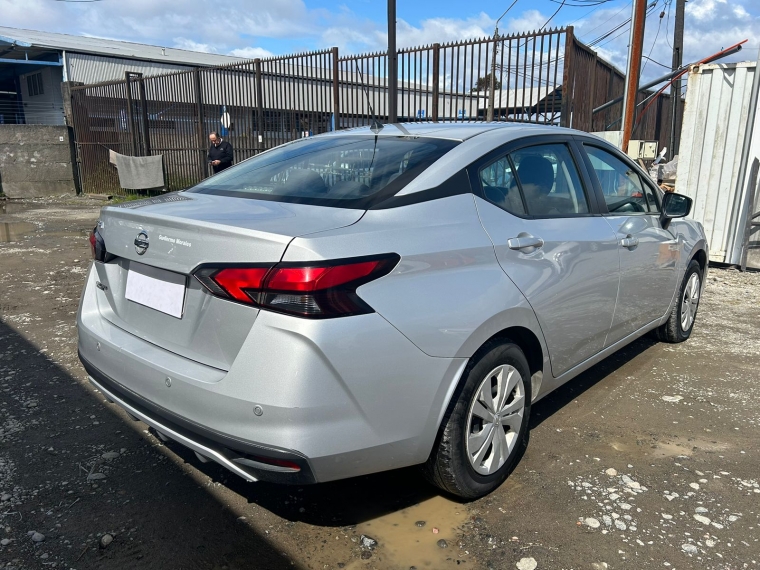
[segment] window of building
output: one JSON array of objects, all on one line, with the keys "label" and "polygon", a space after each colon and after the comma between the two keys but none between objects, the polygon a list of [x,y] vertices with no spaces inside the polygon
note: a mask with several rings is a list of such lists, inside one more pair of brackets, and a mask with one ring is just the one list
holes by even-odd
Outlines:
[{"label": "window of building", "polygon": [[42,73],[37,73],[26,76],[27,81],[28,95],[31,96],[36,96],[44,94],[42,75]]}]

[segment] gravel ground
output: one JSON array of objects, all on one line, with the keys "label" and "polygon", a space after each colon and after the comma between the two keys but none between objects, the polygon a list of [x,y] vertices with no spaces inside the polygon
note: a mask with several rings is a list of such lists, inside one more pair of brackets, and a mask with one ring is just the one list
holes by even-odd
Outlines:
[{"label": "gravel ground", "polygon": [[423,483],[414,468],[305,488],[246,483],[214,464],[200,464],[191,453],[173,444],[163,444],[144,424],[133,422],[91,389],[76,356],[75,311],[90,257],[86,237],[103,202],[65,198],[5,204],[0,223],[23,222],[25,234],[0,245],[0,568],[285,569],[359,568],[588,569],[699,568],[727,570],[760,567],[760,397],[756,388],[760,375],[760,274],[712,268],[693,337],[678,347],[641,339],[533,406],[530,448],[508,481],[490,497],[465,505],[448,500]]}]

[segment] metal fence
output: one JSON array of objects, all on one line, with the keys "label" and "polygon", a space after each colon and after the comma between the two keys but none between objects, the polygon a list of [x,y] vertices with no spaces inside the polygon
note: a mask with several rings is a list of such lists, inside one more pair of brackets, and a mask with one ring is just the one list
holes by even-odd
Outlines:
[{"label": "metal fence", "polygon": [[[147,77],[127,71],[125,80],[71,88],[69,121],[75,132],[79,178],[84,192],[122,194],[115,168],[108,161],[109,150],[131,155],[163,154],[168,190],[178,190],[196,183],[209,175],[206,157],[209,133],[216,130],[234,146],[236,162],[288,141],[329,131],[369,124],[373,118],[388,119],[388,53],[382,52],[340,57],[337,48],[332,49]],[[620,115],[619,107],[594,116],[591,109],[622,93],[623,75],[574,38],[572,27],[401,49],[398,53],[398,86],[397,105],[399,121],[462,121],[485,120],[491,104],[495,121],[515,121],[570,126],[588,131],[615,129],[614,119]],[[643,123],[638,138],[655,138],[655,130],[670,123],[657,113],[658,120]],[[667,103],[656,111],[670,112]]]},{"label": "metal fence", "polygon": [[[611,64],[603,60],[591,49],[572,36],[572,29],[568,30],[568,42],[571,47],[568,51],[568,60],[566,66],[569,72],[565,82],[567,95],[569,119],[566,126],[589,132],[598,132],[622,129],[620,122],[623,110],[623,101],[594,114],[593,109],[624,95],[625,75]],[[672,111],[671,95],[667,93],[659,94],[649,110],[642,115],[646,106],[656,94],[651,91],[637,93],[637,116],[632,135],[632,139],[658,140],[660,149],[669,144],[671,115]]]}]

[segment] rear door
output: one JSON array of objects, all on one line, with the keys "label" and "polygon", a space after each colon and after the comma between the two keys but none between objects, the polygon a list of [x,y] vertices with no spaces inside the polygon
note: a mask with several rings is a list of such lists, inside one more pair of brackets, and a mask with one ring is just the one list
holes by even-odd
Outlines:
[{"label": "rear door", "polygon": [[619,280],[619,261],[615,236],[607,222],[599,215],[593,193],[584,181],[581,160],[568,137],[532,137],[533,143],[513,143],[490,155],[469,170],[482,223],[493,242],[498,260],[504,270],[526,297],[536,314],[548,345],[553,375],[558,376],[600,351],[603,347],[612,321]]},{"label": "rear door", "polygon": [[650,182],[630,160],[617,150],[586,141],[582,143],[589,169],[594,175],[594,183],[599,200],[606,211],[604,217],[616,235],[620,259],[621,279],[615,314],[607,344],[612,344],[664,315],[671,303],[676,285],[678,263],[681,247],[679,239],[661,226],[659,200]]}]

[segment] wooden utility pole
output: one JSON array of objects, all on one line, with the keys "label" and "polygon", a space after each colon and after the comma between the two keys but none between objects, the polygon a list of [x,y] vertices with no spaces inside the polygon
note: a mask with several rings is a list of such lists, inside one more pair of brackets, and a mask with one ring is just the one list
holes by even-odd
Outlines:
[{"label": "wooden utility pole", "polygon": [[398,64],[396,44],[396,0],[387,0],[388,16],[388,122],[393,123],[398,121],[397,111],[398,93]]},{"label": "wooden utility pole", "polygon": [[622,126],[623,124],[622,151],[627,152],[629,141],[630,141],[634,122],[643,50],[643,44],[647,4],[647,0],[634,0],[628,58],[624,98]]},{"label": "wooden utility pole", "polygon": [[[671,119],[669,143],[669,155],[671,159],[678,154],[682,119],[681,90],[682,84],[680,79],[673,82],[671,89]],[[673,44],[672,70],[674,71],[683,65],[684,12],[686,0],[676,0],[676,11]]]}]

